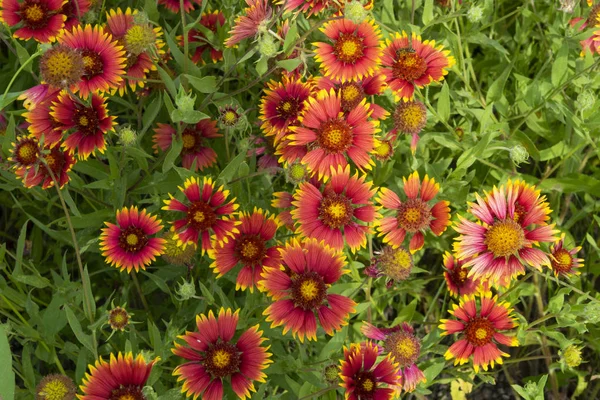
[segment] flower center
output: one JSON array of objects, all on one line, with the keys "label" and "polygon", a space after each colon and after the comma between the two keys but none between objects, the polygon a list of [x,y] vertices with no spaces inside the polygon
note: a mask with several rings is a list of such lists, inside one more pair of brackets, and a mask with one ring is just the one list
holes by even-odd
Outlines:
[{"label": "flower center", "polygon": [[183,148],[187,150],[191,149],[195,146],[196,142],[195,135],[188,131],[182,134],[183,146]]},{"label": "flower center", "polygon": [[496,331],[493,326],[493,325],[487,318],[483,318],[477,317],[468,322],[464,332],[465,332],[466,338],[468,342],[475,346],[483,346],[491,342],[494,335]]},{"label": "flower center", "polygon": [[431,211],[429,205],[420,199],[409,199],[404,203],[402,203],[398,209],[397,220],[399,226],[409,232],[415,232],[428,226],[431,219]]},{"label": "flower center", "polygon": [[239,371],[241,360],[239,351],[233,344],[221,342],[210,347],[206,352],[203,361],[204,366],[207,372],[214,378],[222,378],[226,376],[229,376]]},{"label": "flower center", "polygon": [[49,154],[45,155],[44,159],[45,159],[47,165],[45,169],[52,171],[52,174],[58,179],[60,179],[60,174],[65,164],[65,157],[62,151],[61,151],[58,146],[52,149]]},{"label": "flower center", "polygon": [[188,210],[188,214],[187,218],[190,225],[195,229],[201,231],[205,231],[213,226],[217,219],[216,215],[213,210],[211,206],[206,203],[202,201],[198,201],[191,204]]},{"label": "flower center", "polygon": [[419,133],[426,124],[427,120],[427,112],[426,108],[422,103],[413,101],[401,102],[398,104],[393,116],[395,127],[401,131],[406,133],[413,134]]},{"label": "flower center", "polygon": [[92,107],[87,107],[77,104],[74,113],[74,121],[78,128],[78,130],[87,136],[95,135],[97,131],[99,121],[98,116],[96,110]]},{"label": "flower center", "polygon": [[128,325],[129,315],[126,310],[120,307],[117,307],[109,311],[109,323],[111,327],[115,330],[120,329],[121,330]]},{"label": "flower center", "polygon": [[124,40],[126,44],[126,49],[131,53],[135,55],[139,55],[140,54],[152,46],[155,42],[156,36],[152,28],[148,25],[135,25],[128,29],[125,35]]},{"label": "flower center", "polygon": [[134,253],[139,251],[144,248],[148,241],[147,237],[141,229],[136,227],[130,226],[121,232],[118,239],[120,247],[125,251],[130,253]]},{"label": "flower center", "polygon": [[384,343],[384,348],[394,356],[396,362],[400,363],[400,367],[408,366],[415,363],[420,353],[420,342],[411,334],[403,331],[399,331],[391,334],[387,337]]},{"label": "flower center", "polygon": [[495,222],[489,229],[485,235],[484,243],[493,254],[496,257],[505,257],[516,254],[523,246],[525,238],[522,227],[512,219],[506,219],[504,220]]},{"label": "flower center", "polygon": [[297,117],[300,110],[300,101],[296,98],[291,97],[284,100],[280,101],[276,108],[277,114],[280,118],[287,120],[289,119],[293,119]]},{"label": "flower center", "polygon": [[345,121],[341,119],[334,120],[329,120],[323,123],[317,135],[317,139],[319,146],[329,153],[341,153],[349,149],[352,144],[353,134],[350,125]]},{"label": "flower center", "polygon": [[552,266],[555,271],[561,272],[565,273],[570,272],[573,264],[573,259],[571,254],[567,250],[563,249],[559,249],[559,250],[553,253],[551,259]]},{"label": "flower center", "polygon": [[353,209],[350,200],[345,196],[341,194],[327,194],[321,201],[319,208],[319,215],[324,224],[333,229],[339,229],[349,223],[353,216]]},{"label": "flower center", "polygon": [[65,384],[57,379],[55,379],[50,381],[45,385],[39,393],[44,400],[63,400],[67,394],[68,394],[69,390]]},{"label": "flower center", "polygon": [[519,224],[521,224],[527,214],[527,209],[522,205],[518,202],[516,202],[513,217],[514,221],[518,223]]},{"label": "flower center", "polygon": [[341,85],[340,89],[341,93],[341,106],[344,111],[348,112],[355,108],[364,98],[364,92],[362,86],[355,82],[346,82]]},{"label": "flower center", "polygon": [[235,125],[236,121],[237,123],[237,118],[238,118],[236,113],[232,111],[228,111],[224,114],[224,118],[223,119],[227,125]]},{"label": "flower center", "polygon": [[372,372],[366,371],[360,371],[357,375],[355,380],[356,384],[355,392],[358,399],[368,399],[370,400],[375,398],[375,392],[377,388],[377,380],[375,376]]},{"label": "flower center", "polygon": [[376,158],[383,161],[391,157],[393,153],[393,148],[391,142],[388,140],[384,140],[379,143],[374,149]]},{"label": "flower center", "polygon": [[364,48],[363,40],[354,33],[340,33],[339,38],[335,42],[333,48],[334,48],[333,52],[342,63],[353,64],[363,56]]},{"label": "flower center", "polygon": [[90,78],[100,74],[103,72],[103,61],[101,57],[97,52],[90,50],[83,50],[81,53],[83,60],[85,74]]},{"label": "flower center", "polygon": [[25,141],[20,143],[15,153],[16,154],[16,158],[19,164],[27,166],[34,164],[38,160],[39,154],[39,147],[35,141],[28,139]]},{"label": "flower center", "polygon": [[392,68],[394,77],[400,79],[412,82],[423,76],[427,69],[427,64],[425,60],[413,50],[407,49],[400,49],[397,53],[395,62]]},{"label": "flower center", "polygon": [[386,246],[376,260],[379,267],[383,273],[392,279],[401,281],[406,279],[410,274],[413,264],[413,260],[411,255],[407,250],[401,247],[394,249],[390,246]]},{"label": "flower center", "polygon": [[60,87],[76,83],[79,81],[84,71],[84,66],[82,58],[78,52],[62,45],[59,45],[45,52],[40,61],[40,70],[45,81],[52,85]]},{"label": "flower center", "polygon": [[146,400],[146,397],[143,395],[142,390],[139,386],[135,385],[129,385],[127,386],[122,386],[117,389],[113,390],[108,400]]},{"label": "flower center", "polygon": [[20,7],[20,14],[22,18],[24,23],[28,28],[37,29],[45,27],[47,23],[50,16],[45,2],[39,2],[35,0],[31,0],[29,1],[25,1]]},{"label": "flower center", "polygon": [[245,264],[250,264],[259,263],[263,260],[266,253],[265,242],[259,235],[244,235],[236,243],[234,251],[238,258]]},{"label": "flower center", "polygon": [[291,297],[295,304],[305,310],[313,310],[319,307],[323,302],[326,296],[326,291],[327,287],[322,278],[319,274],[313,271],[309,271],[298,275],[292,280]]},{"label": "flower center", "polygon": [[454,269],[450,272],[450,277],[452,281],[456,286],[460,288],[464,285],[467,280],[468,274],[468,270],[462,266],[455,265]]}]

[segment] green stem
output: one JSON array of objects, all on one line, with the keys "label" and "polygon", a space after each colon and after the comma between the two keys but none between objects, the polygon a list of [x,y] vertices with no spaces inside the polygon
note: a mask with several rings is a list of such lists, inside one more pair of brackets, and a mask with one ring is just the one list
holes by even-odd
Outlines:
[{"label": "green stem", "polygon": [[300,398],[297,400],[306,400],[316,398],[320,398],[320,396],[330,391],[338,389],[337,388],[337,386],[330,386],[326,388],[319,391]]},{"label": "green stem", "polygon": [[36,58],[42,53],[42,50],[39,50],[33,54],[23,63],[12,77],[7,87],[6,88],[2,98],[2,101],[0,103],[0,109],[1,111],[4,107],[4,102],[7,95],[14,82],[19,75],[27,65],[28,65]]},{"label": "green stem", "polygon": [[180,10],[182,27],[184,44],[184,63],[183,68],[186,75],[188,71],[188,67],[189,57],[188,58],[189,49],[188,36],[186,28],[185,15],[186,13],[184,7],[184,0],[180,0]]}]

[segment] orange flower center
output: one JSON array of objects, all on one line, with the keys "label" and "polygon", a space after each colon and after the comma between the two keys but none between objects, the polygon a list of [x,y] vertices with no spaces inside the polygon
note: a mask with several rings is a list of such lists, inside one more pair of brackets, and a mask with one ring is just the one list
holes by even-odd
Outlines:
[{"label": "orange flower center", "polygon": [[277,115],[281,118],[285,120],[294,119],[298,116],[300,109],[300,104],[301,106],[300,100],[296,98],[291,97],[280,101],[276,108]]},{"label": "orange flower center", "polygon": [[563,249],[559,249],[552,254],[551,260],[552,268],[556,271],[562,273],[567,273],[571,271],[573,264],[573,258],[571,254],[567,250]]},{"label": "orange flower center", "polygon": [[341,33],[333,46],[334,50],[333,51],[337,58],[342,62],[348,64],[353,64],[361,58],[363,57],[365,47],[363,43],[363,39],[359,37],[354,33]]},{"label": "orange flower center", "polygon": [[17,162],[22,165],[27,166],[34,164],[38,160],[39,154],[39,147],[37,143],[31,139],[27,139],[19,144],[16,149],[15,153]]},{"label": "orange flower center", "polygon": [[348,112],[355,108],[364,98],[364,92],[362,86],[356,82],[345,82],[340,86],[341,100],[341,106],[344,111]]},{"label": "orange flower center", "polygon": [[493,254],[496,257],[506,257],[512,255],[516,255],[518,251],[522,248],[525,240],[524,232],[521,226],[512,219],[507,219],[495,222],[488,230],[485,236],[484,243]]},{"label": "orange flower center", "polygon": [[27,0],[21,4],[19,13],[24,23],[28,28],[35,29],[44,28],[47,24],[48,20],[50,16],[45,2],[39,2],[35,0]]},{"label": "orange flower center", "polygon": [[95,135],[99,126],[99,119],[96,110],[92,107],[86,107],[77,103],[73,116],[73,121],[78,128],[80,132],[87,136]]},{"label": "orange flower center", "polygon": [[193,203],[192,203],[188,209],[188,213],[187,218],[189,224],[195,229],[199,231],[204,231],[212,227],[218,218],[210,205],[202,201],[198,201]]},{"label": "orange flower center", "polygon": [[396,78],[405,80],[409,82],[413,82],[423,76],[427,69],[427,64],[424,58],[417,54],[414,50],[406,49],[400,49],[397,53],[396,60],[392,68],[394,77]]},{"label": "orange flower center", "polygon": [[397,220],[399,226],[409,232],[415,232],[425,228],[428,226],[431,220],[431,210],[428,204],[419,199],[409,199],[404,203],[402,203],[398,209]]},{"label": "orange flower center", "polygon": [[148,241],[147,237],[141,229],[136,227],[131,226],[121,231],[118,239],[119,245],[123,250],[130,253],[134,253],[139,251],[145,247]]},{"label": "orange flower center", "polygon": [[384,348],[394,356],[395,361],[399,363],[401,367],[409,366],[416,361],[420,353],[420,342],[411,334],[403,331],[399,331],[391,334],[387,337],[384,343]]},{"label": "orange flower center", "polygon": [[121,386],[117,389],[113,390],[108,400],[145,400],[145,397],[142,392],[142,388],[136,385],[130,385],[126,386]]},{"label": "orange flower center", "polygon": [[317,135],[317,139],[319,146],[329,153],[342,153],[351,148],[353,136],[352,130],[349,124],[345,120],[339,119],[334,120],[329,120],[323,123]]},{"label": "orange flower center", "polygon": [[313,310],[319,307],[323,302],[326,296],[327,287],[321,276],[317,273],[313,271],[309,271],[297,275],[292,279],[291,296],[292,300],[297,307],[301,307],[305,310]]},{"label": "orange flower center", "polygon": [[81,53],[83,60],[84,67],[84,71],[88,78],[90,78],[103,73],[103,61],[101,57],[97,52],[90,50],[83,50]]},{"label": "orange flower center", "polygon": [[356,397],[360,399],[373,399],[377,388],[377,379],[373,373],[368,371],[360,371],[355,378],[356,385],[355,390]]},{"label": "orange flower center", "polygon": [[345,195],[331,194],[327,194],[321,201],[319,208],[319,216],[323,223],[330,228],[335,229],[339,229],[349,223],[353,216],[353,209],[350,201]]},{"label": "orange flower center", "polygon": [[470,343],[475,346],[483,346],[491,342],[494,334],[497,333],[492,323],[486,318],[477,317],[468,322],[466,327],[464,331],[466,336],[466,340]]},{"label": "orange flower center", "polygon": [[266,250],[265,241],[258,235],[243,235],[237,242],[234,249],[234,252],[239,259],[246,265],[251,264],[260,263],[264,258],[266,254]]},{"label": "orange flower center", "polygon": [[239,367],[241,363],[240,353],[236,346],[229,343],[220,342],[210,347],[205,353],[203,361],[203,365],[208,373],[214,378],[222,378],[233,374],[239,371]]}]

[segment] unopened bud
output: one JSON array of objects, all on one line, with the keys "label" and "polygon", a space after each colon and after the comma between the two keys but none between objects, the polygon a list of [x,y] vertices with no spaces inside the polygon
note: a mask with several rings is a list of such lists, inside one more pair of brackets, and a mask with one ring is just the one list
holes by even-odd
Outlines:
[{"label": "unopened bud", "polygon": [[349,20],[355,23],[355,24],[359,24],[366,20],[369,14],[367,10],[366,10],[361,2],[357,0],[353,0],[346,3],[344,10],[344,17]]},{"label": "unopened bud", "polygon": [[529,155],[527,151],[524,147],[520,145],[515,145],[510,151],[510,158],[517,167],[522,163],[528,163]]}]

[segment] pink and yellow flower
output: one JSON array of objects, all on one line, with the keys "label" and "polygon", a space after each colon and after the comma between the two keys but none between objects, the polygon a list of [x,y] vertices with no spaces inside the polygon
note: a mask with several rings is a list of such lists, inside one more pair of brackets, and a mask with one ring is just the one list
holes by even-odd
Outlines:
[{"label": "pink and yellow flower", "polygon": [[66,0],[24,0],[21,4],[16,0],[0,0],[0,22],[5,23],[11,27],[21,24],[19,28],[13,34],[14,37],[24,40],[28,40],[32,38],[38,42],[43,43],[53,42],[63,27],[67,17],[59,12]]},{"label": "pink and yellow flower", "polygon": [[394,215],[383,217],[376,225],[380,236],[383,236],[383,242],[388,243],[395,248],[402,244],[407,234],[412,235],[409,245],[409,250],[413,253],[422,248],[425,240],[424,231],[431,230],[435,235],[440,236],[450,224],[450,210],[448,201],[441,200],[431,207],[428,203],[437,195],[440,185],[426,175],[421,184],[418,172],[416,171],[407,178],[403,178],[404,188],[407,200],[403,203],[397,194],[388,188],[382,187],[377,200],[385,211],[392,211]]},{"label": "pink and yellow flower", "polygon": [[465,267],[470,267],[469,275],[476,279],[481,278],[489,279],[490,283],[508,287],[512,279],[525,273],[524,268],[525,263],[540,270],[542,265],[550,266],[550,260],[544,252],[537,248],[541,242],[552,242],[556,241],[554,226],[547,223],[551,211],[545,197],[540,195],[540,191],[520,180],[510,181],[486,194],[484,199],[476,193],[476,203],[469,203],[469,213],[477,219],[477,224],[459,216],[459,222],[454,228],[460,235],[453,246],[459,260],[474,257],[465,263]]},{"label": "pink and yellow flower", "polygon": [[332,166],[335,171],[339,167],[345,168],[348,164],[346,157],[353,161],[354,165],[361,170],[370,170],[374,164],[369,154],[374,150],[374,134],[380,130],[376,128],[379,123],[368,119],[371,113],[365,99],[346,115],[341,108],[341,99],[334,90],[321,90],[315,98],[309,98],[308,103],[300,118],[301,126],[294,126],[290,128],[293,133],[290,137],[292,146],[308,146],[308,151],[302,159],[302,163],[307,165],[310,171],[318,175],[319,179],[328,178],[331,174]]},{"label": "pink and yellow flower", "polygon": [[407,33],[403,31],[401,36],[398,32],[391,41],[387,39],[381,60],[381,72],[385,75],[388,86],[393,90],[397,101],[401,99],[407,101],[413,98],[415,87],[421,88],[428,85],[434,81],[441,81],[455,63],[455,58],[449,55],[449,50],[444,50],[442,45],[436,47],[436,42],[427,40],[423,42],[421,37],[412,32],[410,46]]},{"label": "pink and yellow flower", "polygon": [[278,227],[274,214],[270,216],[262,210],[256,208],[252,214],[241,212],[239,218],[240,225],[238,227],[239,232],[234,235],[227,243],[215,244],[212,250],[207,251],[209,255],[214,261],[210,266],[220,278],[235,267],[241,265],[236,281],[236,290],[245,290],[249,288],[252,293],[265,267],[277,268],[280,264],[279,247],[275,245],[274,237]]},{"label": "pink and yellow flower", "polygon": [[466,295],[472,295],[481,290],[485,291],[489,290],[489,286],[486,281],[479,278],[477,279],[468,276],[469,270],[463,265],[470,260],[458,260],[449,252],[445,252],[443,259],[443,263],[445,268],[444,275],[448,290],[451,295],[457,297],[462,297]]},{"label": "pink and yellow flower", "polygon": [[258,34],[260,28],[266,26],[271,17],[273,12],[268,0],[245,0],[248,6],[244,11],[243,15],[238,16],[235,21],[233,29],[229,33],[230,37],[225,42],[225,47],[232,47],[241,41],[247,38],[254,37]]},{"label": "pink and yellow flower", "polygon": [[305,335],[308,340],[316,340],[317,326],[316,313],[321,326],[328,335],[332,335],[346,325],[350,313],[353,313],[356,303],[347,297],[338,294],[328,293],[330,287],[347,271],[343,269],[346,263],[345,256],[321,242],[314,239],[307,239],[301,243],[294,239],[281,249],[281,262],[278,268],[266,267],[258,286],[275,301],[262,313],[267,316],[266,321],[272,323],[271,328],[284,325],[283,334],[291,330],[294,337],[298,336],[299,340],[303,343]]},{"label": "pink and yellow flower", "polygon": [[277,215],[277,219],[280,224],[284,226],[288,229],[293,232],[295,231],[294,222],[292,217],[291,212],[293,205],[292,203],[294,200],[293,194],[288,192],[275,192],[273,194],[274,198],[271,203],[272,207],[280,209]]},{"label": "pink and yellow flower", "polygon": [[285,4],[285,11],[293,11],[297,10],[306,14],[307,17],[311,17],[313,15],[317,15],[327,9],[335,3],[331,0],[279,0],[277,3],[278,5]]},{"label": "pink and yellow flower", "polygon": [[165,205],[162,209],[184,213],[186,217],[172,222],[179,239],[178,245],[195,245],[200,241],[201,254],[213,248],[211,241],[212,234],[217,243],[226,243],[236,234],[240,232],[236,226],[240,224],[229,217],[240,206],[235,203],[235,197],[228,202],[229,190],[224,190],[222,186],[217,189],[212,179],[205,177],[202,182],[194,176],[184,181],[184,187],[179,187],[180,191],[184,194],[187,200],[186,205],[169,194],[170,199],[165,201]]},{"label": "pink and yellow flower", "polygon": [[580,275],[581,271],[579,270],[583,265],[584,260],[580,258],[575,258],[575,255],[583,248],[580,246],[575,247],[570,250],[564,247],[565,234],[563,233],[558,241],[551,246],[549,256],[551,263],[551,268],[556,276],[561,276]]},{"label": "pink and yellow flower", "polygon": [[502,364],[502,357],[510,357],[498,348],[498,344],[509,346],[518,346],[519,342],[516,337],[508,336],[501,332],[510,330],[518,326],[511,314],[513,310],[508,302],[498,302],[497,296],[492,297],[491,292],[480,294],[477,298],[473,296],[465,296],[461,298],[459,306],[453,304],[453,310],[448,312],[458,318],[452,320],[442,319],[439,327],[443,330],[442,336],[459,333],[461,339],[455,342],[448,350],[445,355],[446,360],[455,359],[454,364],[464,365],[473,355],[473,365],[475,372],[479,372],[480,367],[487,371],[490,364],[493,369],[495,363]]},{"label": "pink and yellow flower", "polygon": [[110,355],[110,361],[107,363],[101,358],[95,362],[95,366],[89,365],[89,375],[87,372],[79,388],[83,395],[77,395],[78,399],[83,400],[112,399],[143,399],[144,395],[142,391],[148,379],[154,365],[161,358],[156,358],[148,363],[145,361],[144,357],[140,354],[134,359],[131,351],[123,356],[119,351],[117,358],[112,352]]},{"label": "pink and yellow flower", "polygon": [[398,396],[400,383],[399,380],[400,373],[398,363],[394,362],[393,358],[389,353],[385,358],[378,362],[377,359],[382,349],[374,343],[369,341],[359,344],[351,344],[349,349],[344,346],[344,359],[340,361],[340,376],[343,382],[339,385],[345,389],[345,400],[361,400],[365,399],[382,400],[390,400]]},{"label": "pink and yellow flower", "polygon": [[350,177],[350,166],[348,165],[344,168],[339,167],[332,174],[330,181],[320,189],[309,182],[304,182],[300,184],[294,196],[292,215],[298,225],[297,232],[305,237],[321,240],[337,250],[343,250],[345,241],[353,252],[366,246],[366,234],[371,232],[369,226],[375,219],[377,215],[372,199],[376,191],[371,182],[365,182],[366,178],[363,174],[360,178],[357,173]]},{"label": "pink and yellow flower", "polygon": [[64,131],[73,130],[61,145],[71,153],[77,150],[77,155],[79,159],[86,159],[97,150],[101,153],[104,153],[106,146],[105,134],[113,129],[116,124],[115,120],[116,116],[110,116],[107,109],[106,98],[101,95],[94,93],[91,97],[91,101],[89,106],[82,103],[79,99],[75,99],[63,90],[54,103],[50,115],[59,123]]},{"label": "pink and yellow flower", "polygon": [[[161,4],[171,12],[179,14],[181,9],[180,4],[180,0],[158,0],[158,4]],[[189,13],[194,10],[196,6],[202,6],[202,0],[183,0],[183,9],[185,13]]]},{"label": "pink and yellow flower", "polygon": [[[209,119],[200,120],[197,124],[187,126],[183,131],[181,135],[183,144],[181,151],[182,165],[184,168],[191,169],[195,161],[195,166],[194,171],[203,170],[215,164],[217,159],[217,154],[208,143],[212,139],[223,136],[218,132],[217,122]],[[176,129],[172,126],[168,124],[158,123],[154,131],[153,141],[154,143],[153,147],[156,151],[159,147],[162,151],[166,151],[171,147],[173,140],[177,135]]]},{"label": "pink and yellow flower", "polygon": [[158,233],[163,227],[160,220],[148,213],[143,208],[140,212],[135,205],[129,208],[125,207],[116,212],[116,225],[105,221],[106,228],[103,228],[100,237],[100,247],[106,262],[122,271],[126,269],[129,274],[134,268],[136,272],[150,264],[164,252],[165,239],[152,236]]},{"label": "pink and yellow flower", "polygon": [[57,39],[58,43],[79,51],[83,57],[84,65],[84,74],[81,80],[75,87],[83,98],[87,99],[91,93],[108,91],[119,88],[125,72],[126,61],[124,48],[113,39],[112,35],[99,26],[84,25],[86,26],[77,25],[70,30],[63,30]]},{"label": "pink and yellow flower", "polygon": [[23,114],[24,117],[28,123],[28,131],[32,134],[40,141],[44,136],[44,144],[51,147],[55,146],[61,141],[64,131],[63,125],[51,114],[53,103],[58,100],[59,91],[52,91],[45,99],[40,101],[36,106],[29,109]]},{"label": "pink and yellow flower", "polygon": [[[360,104],[362,100],[371,96],[381,95],[385,87],[385,78],[382,74],[377,74],[360,80],[341,82],[340,80],[324,77],[320,77],[316,79],[316,85],[318,89],[330,91],[329,90],[334,89],[339,92],[341,100],[341,107],[343,111],[347,113]],[[374,103],[368,103],[371,112],[371,118],[376,119],[386,119],[389,114],[384,108]]]},{"label": "pink and yellow flower", "polygon": [[230,382],[232,389],[239,399],[251,398],[251,392],[255,392],[254,381],[265,383],[266,374],[262,371],[271,363],[269,347],[260,345],[268,339],[263,337],[258,324],[246,330],[235,340],[239,316],[239,309],[234,312],[230,309],[221,308],[216,319],[212,310],[208,312],[208,317],[204,314],[197,315],[196,320],[197,332],[188,332],[178,338],[186,342],[186,346],[176,343],[172,351],[176,355],[188,361],[176,367],[172,374],[178,376],[177,381],[184,381],[182,391],[187,397],[192,396],[195,400],[199,395],[204,400],[222,400],[224,391],[224,383]]},{"label": "pink and yellow flower", "polygon": [[358,24],[346,19],[338,19],[326,23],[320,30],[331,40],[332,44],[321,42],[313,43],[316,47],[316,59],[325,76],[340,80],[341,82],[361,80],[374,75],[377,71],[381,54],[380,41],[381,35],[379,29],[373,20],[368,20]]},{"label": "pink and yellow flower", "polygon": [[44,161],[36,168],[30,168],[26,170],[21,169],[15,172],[18,178],[22,180],[25,187],[30,188],[37,186],[41,184],[43,190],[53,187],[56,181],[60,189],[70,180],[69,173],[76,162],[75,158],[70,154],[62,150],[60,146],[50,147],[45,144],[44,155],[39,159]]},{"label": "pink and yellow flower", "polygon": [[409,392],[414,391],[419,383],[426,382],[425,376],[415,363],[420,355],[421,345],[420,340],[415,337],[413,328],[405,322],[401,325],[390,328],[378,328],[368,322],[364,322],[360,330],[367,338],[375,340],[383,341],[383,352],[392,356],[394,361],[399,365],[398,376],[398,384],[404,391]]},{"label": "pink and yellow flower", "polygon": [[70,30],[73,27],[80,24],[82,19],[89,10],[91,5],[90,0],[67,0],[63,5],[59,11],[60,14],[64,14],[66,18],[64,25],[64,29]]}]

